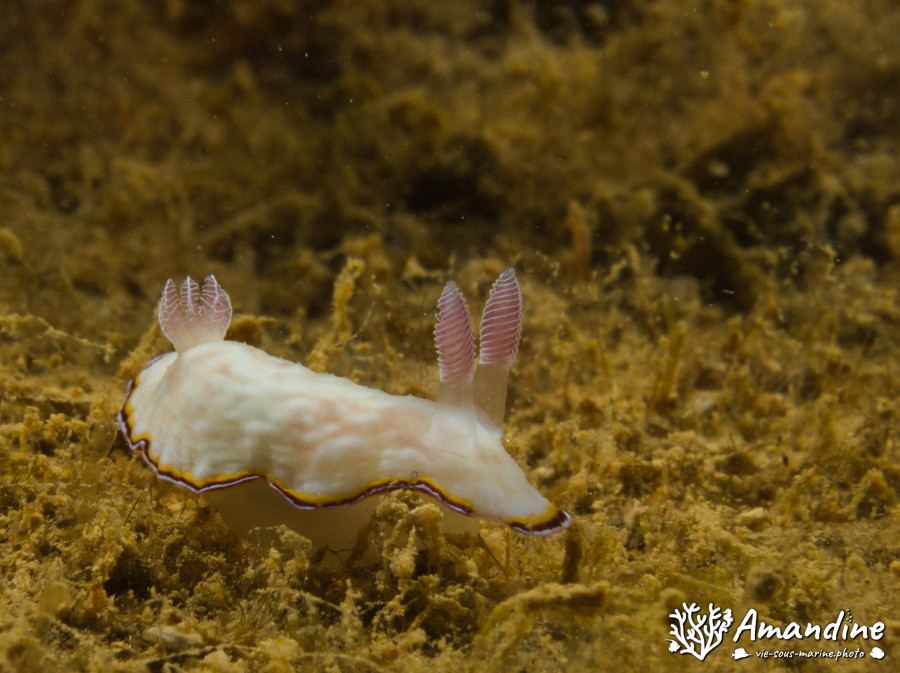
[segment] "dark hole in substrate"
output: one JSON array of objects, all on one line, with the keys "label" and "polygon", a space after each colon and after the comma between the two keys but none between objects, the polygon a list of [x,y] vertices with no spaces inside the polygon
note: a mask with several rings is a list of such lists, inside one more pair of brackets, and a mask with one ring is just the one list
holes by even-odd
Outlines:
[{"label": "dark hole in substrate", "polygon": [[482,192],[478,175],[470,171],[461,171],[449,166],[436,166],[421,175],[413,184],[406,198],[406,204],[409,210],[415,213],[421,213],[435,210],[450,211],[449,214],[460,215],[469,213],[481,215],[489,219],[496,215],[496,206],[492,199]]},{"label": "dark hole in substrate", "polygon": [[645,551],[646,546],[644,533],[639,523],[636,521],[634,525],[630,528],[624,544],[625,549],[629,551],[636,551],[641,552]]},{"label": "dark hole in substrate", "polygon": [[144,599],[150,595],[150,588],[154,583],[151,572],[133,552],[127,549],[121,553],[103,585],[107,594],[117,596],[125,594],[130,591],[138,598]]},{"label": "dark hole in substrate", "polygon": [[742,451],[736,451],[727,456],[720,464],[720,469],[727,474],[732,475],[751,475],[756,473],[760,470],[750,455]]},{"label": "dark hole in substrate", "polygon": [[779,590],[783,583],[781,576],[774,572],[770,571],[751,571],[750,575],[747,579],[747,592],[754,598],[758,600],[765,601],[771,599]]},{"label": "dark hole in substrate", "polygon": [[535,27],[548,39],[557,44],[566,44],[576,39],[584,40],[598,46],[604,44],[610,34],[626,27],[642,23],[645,11],[640,3],[623,2],[618,0],[532,0],[522,3],[505,0],[494,0],[491,5],[492,26],[506,28],[514,22],[514,12],[525,6],[534,17]]},{"label": "dark hole in substrate", "polygon": [[20,508],[22,498],[18,488],[12,485],[2,485],[0,488],[0,514],[5,514],[11,510]]},{"label": "dark hole in substrate", "polygon": [[623,493],[630,497],[638,498],[653,492],[658,486],[662,476],[661,469],[650,461],[629,463],[622,465],[619,470],[619,478],[622,484]]}]

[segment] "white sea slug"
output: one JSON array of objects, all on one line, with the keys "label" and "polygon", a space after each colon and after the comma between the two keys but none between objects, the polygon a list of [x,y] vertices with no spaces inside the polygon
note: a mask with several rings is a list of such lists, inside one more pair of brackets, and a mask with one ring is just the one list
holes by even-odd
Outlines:
[{"label": "white sea slug", "polygon": [[333,375],[316,373],[297,363],[277,358],[247,344],[223,340],[232,316],[231,300],[211,275],[200,286],[188,277],[179,289],[168,279],[157,310],[162,330],[176,350],[154,359],[132,382],[118,420],[128,442],[161,477],[196,492],[209,492],[251,481],[269,486],[300,510],[321,510],[351,505],[370,496],[397,489],[417,490],[466,515],[501,522],[522,533],[547,534],[567,528],[571,517],[539,494],[503,447],[498,423],[502,420],[508,371],[518,350],[522,310],[521,294],[513,269],[508,269],[496,280],[483,314],[479,365],[475,373],[474,341],[464,297],[453,282],[447,285],[441,297],[435,334],[441,373],[440,397],[437,403],[411,396],[394,396]]}]

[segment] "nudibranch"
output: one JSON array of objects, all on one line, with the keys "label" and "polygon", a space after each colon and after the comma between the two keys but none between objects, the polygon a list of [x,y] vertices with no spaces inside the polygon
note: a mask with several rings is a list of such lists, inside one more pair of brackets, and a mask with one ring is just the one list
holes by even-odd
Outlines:
[{"label": "nudibranch", "polygon": [[541,496],[502,445],[499,426],[505,404],[507,375],[518,350],[522,320],[522,297],[513,268],[506,270],[494,284],[482,318],[479,361],[476,370],[474,338],[464,297],[454,282],[448,283],[439,301],[435,333],[441,381],[437,403],[413,396],[395,396],[333,375],[314,372],[300,364],[274,357],[244,343],[223,340],[232,317],[231,299],[210,274],[201,285],[188,277],[179,288],[168,279],[158,307],[159,324],[176,351],[155,358],[131,383],[118,419],[126,440],[161,477],[196,492],[210,492],[254,480],[266,483],[299,510],[329,509],[352,504],[373,495],[399,489],[419,490],[462,514],[503,523],[522,533],[547,534],[567,528],[571,516]]}]

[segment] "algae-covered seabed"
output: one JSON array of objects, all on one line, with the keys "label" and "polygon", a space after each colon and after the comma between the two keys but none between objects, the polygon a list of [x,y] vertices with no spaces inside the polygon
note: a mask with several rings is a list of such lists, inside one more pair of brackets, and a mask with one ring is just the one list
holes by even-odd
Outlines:
[{"label": "algae-covered seabed", "polygon": [[[388,2],[5,0],[0,27],[0,671],[469,671],[820,669],[821,661],[733,661],[730,638],[704,661],[668,652],[668,613],[685,602],[731,609],[738,620],[752,606],[766,622],[827,623],[849,608],[856,623],[885,622],[884,661],[846,660],[839,670],[889,670],[900,655],[898,488],[900,288],[900,13],[892,0],[635,0],[620,2],[396,1]],[[155,325],[154,306],[166,278],[214,273],[236,302],[232,338],[393,393],[434,396],[436,377],[431,336],[434,304],[444,282],[455,278],[478,310],[495,275],[509,264],[519,270],[526,306],[524,341],[511,382],[507,446],[542,492],[576,516],[570,533],[530,539],[486,523],[479,541],[444,540],[432,505],[408,493],[385,498],[377,513],[375,540],[382,563],[338,571],[311,564],[303,539],[286,533],[276,546],[257,546],[232,536],[215,511],[185,490],[160,482],[127,448],[113,421],[128,379],[168,346]],[[875,641],[772,643],[770,649],[871,649]]]}]

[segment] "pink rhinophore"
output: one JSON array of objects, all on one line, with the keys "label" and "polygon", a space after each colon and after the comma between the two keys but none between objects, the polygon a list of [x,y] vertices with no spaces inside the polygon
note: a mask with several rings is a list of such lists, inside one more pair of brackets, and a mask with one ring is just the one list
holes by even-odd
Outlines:
[{"label": "pink rhinophore", "polygon": [[517,355],[521,336],[522,322],[522,299],[520,287],[513,268],[508,268],[494,282],[482,316],[480,339],[479,364],[484,365],[495,365],[509,369]]},{"label": "pink rhinophore", "polygon": [[523,308],[521,292],[514,269],[508,268],[494,282],[482,316],[480,336],[480,350],[478,366],[475,373],[473,387],[474,404],[481,408],[495,425],[500,425],[505,414],[509,372],[517,354],[521,335]]},{"label": "pink rhinophore", "polygon": [[475,357],[474,335],[472,331],[470,314],[464,298],[456,283],[451,281],[446,285],[438,302],[438,310],[436,326],[434,332],[440,372],[440,382],[439,403],[471,404],[472,397],[471,387]]}]

